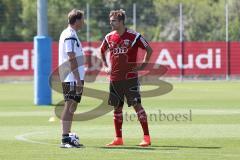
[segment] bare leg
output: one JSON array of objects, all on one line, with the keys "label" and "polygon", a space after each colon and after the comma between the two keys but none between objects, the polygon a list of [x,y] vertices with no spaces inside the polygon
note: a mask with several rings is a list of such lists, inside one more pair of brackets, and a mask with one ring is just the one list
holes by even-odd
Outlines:
[{"label": "bare leg", "polygon": [[62,125],[62,132],[63,136],[65,134],[69,134],[71,131],[72,122],[74,113],[76,111],[77,105],[78,103],[72,100],[68,101],[66,101],[65,104],[64,109],[62,113],[61,121]]}]

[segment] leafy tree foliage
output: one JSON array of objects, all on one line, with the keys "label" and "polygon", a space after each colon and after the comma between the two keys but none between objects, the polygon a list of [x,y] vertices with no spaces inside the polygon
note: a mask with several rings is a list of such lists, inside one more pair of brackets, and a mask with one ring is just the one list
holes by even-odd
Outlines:
[{"label": "leafy tree foliage", "polygon": [[[225,2],[228,2],[229,18],[229,40],[234,41],[238,41],[240,37],[240,0],[203,0],[199,1],[193,0],[101,0],[70,0],[66,1],[62,0],[48,0],[48,26],[49,36],[51,36],[54,41],[57,41],[61,32],[67,25],[67,14],[71,9],[76,8],[84,10],[87,14],[86,4],[88,3],[90,7],[89,22],[90,35],[91,41],[101,41],[106,34],[110,31],[109,19],[108,15],[111,9],[124,9],[127,14],[127,18],[126,25],[131,28],[133,27],[133,4],[136,3],[136,21],[137,23],[136,30],[145,36],[148,40],[157,41],[179,41],[179,4],[182,3],[183,9],[184,40],[189,41],[224,41],[226,36],[225,29]],[[37,0],[0,0],[0,41],[32,41],[34,36],[37,34]],[[86,35],[87,25],[78,33],[82,41],[86,41],[87,39]]]}]

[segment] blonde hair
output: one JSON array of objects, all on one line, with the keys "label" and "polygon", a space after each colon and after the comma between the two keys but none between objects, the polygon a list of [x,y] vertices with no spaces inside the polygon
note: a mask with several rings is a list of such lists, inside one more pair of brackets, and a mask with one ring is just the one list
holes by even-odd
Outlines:
[{"label": "blonde hair", "polygon": [[126,15],[124,10],[122,9],[118,10],[114,10],[110,11],[109,16],[109,18],[113,16],[116,16],[120,22],[121,19],[122,20],[124,25],[126,17]]}]

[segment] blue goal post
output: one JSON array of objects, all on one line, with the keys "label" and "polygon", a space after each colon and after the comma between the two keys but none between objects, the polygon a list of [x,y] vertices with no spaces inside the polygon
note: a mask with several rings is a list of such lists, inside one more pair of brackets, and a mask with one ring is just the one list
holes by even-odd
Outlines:
[{"label": "blue goal post", "polygon": [[37,36],[34,37],[34,57],[35,55],[34,62],[34,104],[37,105],[48,105],[52,104],[52,97],[51,88],[49,84],[49,78],[51,74],[52,58],[52,41],[50,37],[48,37],[48,27],[47,10],[48,6],[47,5],[47,0],[38,0],[37,3]]},{"label": "blue goal post", "polygon": [[51,88],[49,84],[49,78],[51,73],[52,55],[51,42],[51,38],[46,36],[38,36],[34,37],[34,45],[35,57],[34,62],[35,60],[34,73],[34,103],[37,105],[48,105],[52,103],[52,99]]}]

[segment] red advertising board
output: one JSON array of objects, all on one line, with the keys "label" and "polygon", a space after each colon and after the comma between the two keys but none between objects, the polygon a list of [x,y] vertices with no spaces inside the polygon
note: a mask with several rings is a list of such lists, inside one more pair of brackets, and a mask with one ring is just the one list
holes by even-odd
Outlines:
[{"label": "red advertising board", "polygon": [[[222,42],[186,42],[182,43],[176,42],[151,42],[150,44],[153,49],[153,54],[150,61],[153,63],[152,69],[156,71],[151,74],[159,74],[158,71],[162,65],[168,68],[166,75],[173,76],[178,76],[181,72],[185,75],[204,75],[208,76],[217,75],[224,75],[228,72],[232,75],[240,75],[240,42],[232,42],[228,43]],[[29,76],[33,75],[34,61],[34,57],[33,42],[0,42],[0,76]],[[101,64],[99,60],[96,56],[99,55],[99,50],[100,42],[92,42],[91,44],[83,43],[84,50],[88,59],[91,59],[92,66],[91,70],[101,70]],[[54,70],[57,67],[58,61],[58,43],[54,42],[52,45],[52,64]],[[140,50],[138,55],[140,61],[144,56],[144,51]]]}]

